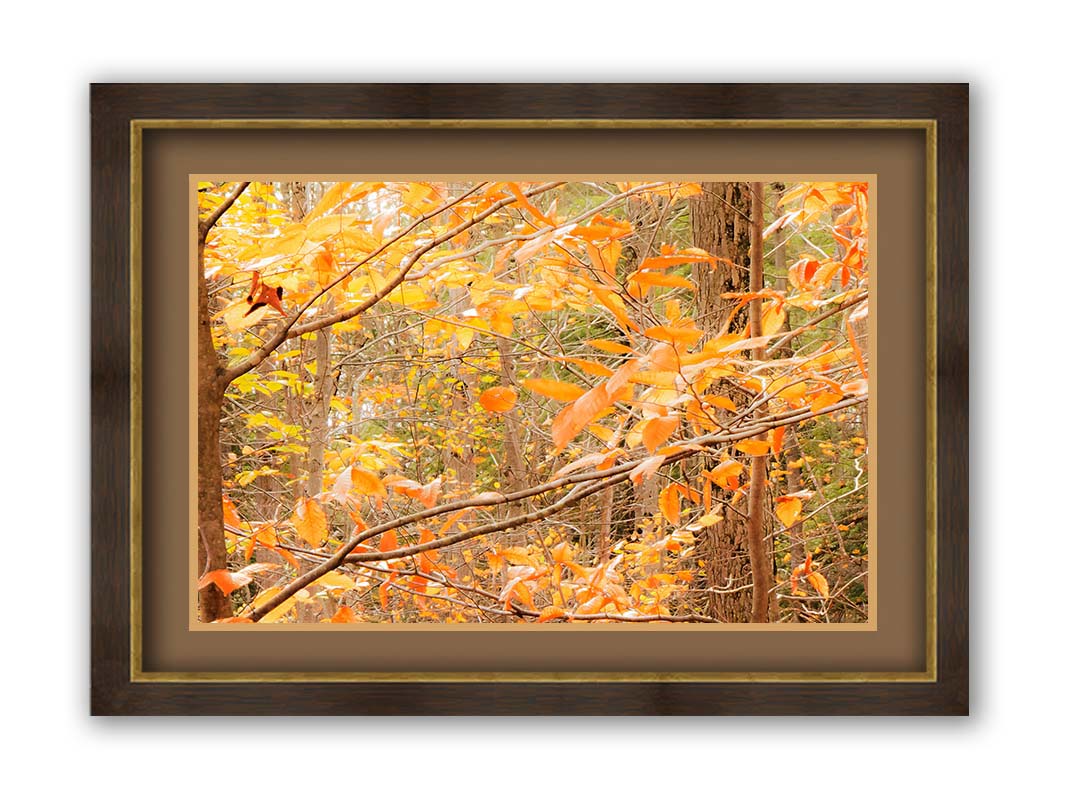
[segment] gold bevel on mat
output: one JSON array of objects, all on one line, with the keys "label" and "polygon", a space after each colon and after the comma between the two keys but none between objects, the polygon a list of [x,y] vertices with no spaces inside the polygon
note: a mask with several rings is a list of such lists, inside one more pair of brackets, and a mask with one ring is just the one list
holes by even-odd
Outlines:
[{"label": "gold bevel on mat", "polygon": [[[130,285],[130,461],[130,680],[139,683],[206,683],[481,682],[541,682],[564,683],[603,682],[840,683],[935,682],[937,674],[937,392],[937,124],[933,119],[675,119],[483,119],[135,119],[130,122]],[[919,129],[925,131],[926,209],[926,422],[925,672],[401,672],[142,672],[142,454],[143,432],[142,401],[142,132],[147,129],[332,129],[761,129]]]}]

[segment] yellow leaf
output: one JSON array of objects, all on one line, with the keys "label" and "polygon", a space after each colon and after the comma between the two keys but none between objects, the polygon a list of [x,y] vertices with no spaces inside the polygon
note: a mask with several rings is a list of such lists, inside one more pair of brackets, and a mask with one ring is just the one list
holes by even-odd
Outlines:
[{"label": "yellow leaf", "polygon": [[322,215],[331,211],[339,205],[343,196],[351,189],[352,182],[335,182],[323,195],[321,199],[307,216],[309,221],[317,218]]},{"label": "yellow leaf", "polygon": [[347,591],[355,588],[356,584],[354,580],[347,576],[336,572],[331,572],[319,578],[311,584],[321,586],[330,589],[343,590]]},{"label": "yellow leaf", "polygon": [[782,303],[778,302],[772,302],[764,305],[761,316],[762,324],[762,333],[765,335],[772,335],[777,333],[782,327],[786,320],[786,313]]},{"label": "yellow leaf", "polygon": [[[696,524],[701,528],[709,527],[723,520],[723,518],[719,513],[711,512],[703,515],[697,520]],[[720,505],[716,508],[721,508],[721,503]]]},{"label": "yellow leaf", "polygon": [[224,310],[222,316],[229,331],[235,333],[260,323],[263,319],[272,309],[265,305],[249,313],[251,306],[242,298]]},{"label": "yellow leaf", "polygon": [[[297,601],[296,595],[284,601],[277,607],[261,618],[260,623],[271,623],[276,622],[283,618],[295,605]],[[253,606],[257,608],[265,604],[281,591],[281,587],[273,587],[267,589],[258,595],[253,602]]]},{"label": "yellow leaf", "polygon": [[776,515],[785,527],[788,528],[794,524],[802,509],[802,502],[799,498],[793,497],[783,497],[777,499],[775,511]]}]

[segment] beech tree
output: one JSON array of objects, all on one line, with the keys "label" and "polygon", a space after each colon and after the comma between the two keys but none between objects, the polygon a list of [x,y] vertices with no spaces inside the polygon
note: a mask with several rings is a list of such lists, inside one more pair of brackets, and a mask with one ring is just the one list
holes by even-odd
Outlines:
[{"label": "beech tree", "polygon": [[198,188],[198,461],[199,615],[207,622],[531,622],[552,623],[858,621],[867,614],[867,184],[796,182],[780,185],[663,181],[202,183]]}]

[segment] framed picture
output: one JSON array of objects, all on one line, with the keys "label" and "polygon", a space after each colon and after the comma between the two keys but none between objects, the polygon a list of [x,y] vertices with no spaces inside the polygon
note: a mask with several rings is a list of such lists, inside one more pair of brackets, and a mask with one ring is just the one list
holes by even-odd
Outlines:
[{"label": "framed picture", "polygon": [[963,85],[127,85],[92,86],[92,705],[94,714],[960,714],[968,712],[967,480],[967,87]]}]

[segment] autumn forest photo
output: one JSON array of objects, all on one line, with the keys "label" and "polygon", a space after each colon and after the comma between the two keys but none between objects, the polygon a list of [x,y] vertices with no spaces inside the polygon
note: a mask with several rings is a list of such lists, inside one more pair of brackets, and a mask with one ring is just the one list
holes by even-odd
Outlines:
[{"label": "autumn forest photo", "polygon": [[867,385],[873,382],[873,184],[847,180],[716,176],[679,179],[526,179],[322,180],[275,175],[247,181],[194,179],[197,253],[190,289],[196,434],[195,527],[190,533],[190,590],[199,623],[234,624],[779,624],[826,625],[871,622],[875,514],[868,501],[869,472],[875,463]]}]

